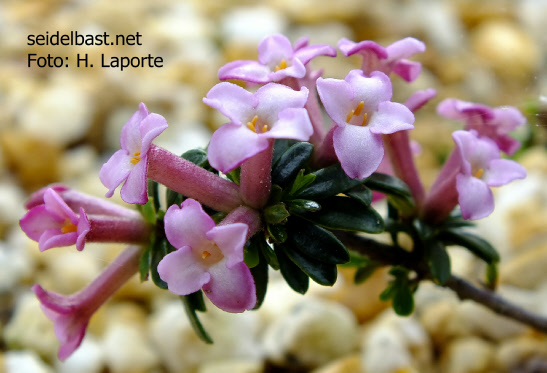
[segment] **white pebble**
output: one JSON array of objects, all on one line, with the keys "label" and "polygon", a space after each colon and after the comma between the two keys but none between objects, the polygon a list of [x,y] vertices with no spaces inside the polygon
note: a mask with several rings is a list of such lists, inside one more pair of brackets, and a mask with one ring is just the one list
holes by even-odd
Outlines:
[{"label": "white pebble", "polygon": [[104,361],[104,353],[99,343],[93,335],[87,334],[76,351],[63,362],[57,360],[55,364],[56,371],[59,373],[99,373],[103,371],[105,362]]},{"label": "white pebble", "polygon": [[9,351],[4,354],[5,365],[6,373],[53,373],[53,369],[52,369],[41,360],[35,352],[26,350],[21,351]]}]

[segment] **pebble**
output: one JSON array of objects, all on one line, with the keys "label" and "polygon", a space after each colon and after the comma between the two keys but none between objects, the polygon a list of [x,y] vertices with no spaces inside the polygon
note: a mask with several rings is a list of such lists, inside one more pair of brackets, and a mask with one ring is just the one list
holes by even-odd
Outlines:
[{"label": "pebble", "polygon": [[100,341],[88,332],[77,350],[63,362],[56,360],[54,365],[57,373],[100,373],[104,370],[105,364],[105,355]]},{"label": "pebble", "polygon": [[494,354],[495,350],[494,346],[490,343],[477,337],[469,337],[467,338],[457,339],[451,342],[443,352],[440,363],[440,368],[443,373],[476,373],[489,372],[493,363]]},{"label": "pebble", "polygon": [[308,295],[306,299],[296,304],[286,314],[281,314],[266,327],[262,341],[267,357],[278,364],[294,364],[311,367],[320,366],[354,351],[357,342],[358,334],[357,322],[355,316],[345,307],[337,303]]},{"label": "pebble", "polygon": [[352,354],[336,360],[326,365],[311,372],[313,373],[364,373],[361,367],[361,359],[360,355],[356,354]]},{"label": "pebble", "polygon": [[9,351],[5,353],[3,357],[4,363],[3,367],[0,366],[1,371],[7,373],[54,373],[53,369],[41,360],[39,356],[35,352],[27,350],[23,350],[21,351]]},{"label": "pebble", "polygon": [[547,280],[547,276],[544,269],[547,268],[547,244],[539,246],[524,253],[504,264],[500,268],[500,282],[516,286],[527,289],[533,289]]},{"label": "pebble", "polygon": [[247,44],[256,50],[258,43],[265,37],[275,33],[283,33],[287,27],[288,21],[282,13],[272,8],[261,6],[257,6],[251,7],[248,6],[244,7],[236,7],[226,12],[220,22],[220,33],[225,43],[232,44]]},{"label": "pebble", "polygon": [[[505,369],[509,371],[514,371],[518,366],[522,366],[535,359],[540,359],[545,363],[547,360],[547,341],[545,335],[535,334],[526,334],[513,339],[502,341],[499,346],[495,351],[494,358],[496,364],[499,369]],[[538,369],[536,372],[540,372]]]}]

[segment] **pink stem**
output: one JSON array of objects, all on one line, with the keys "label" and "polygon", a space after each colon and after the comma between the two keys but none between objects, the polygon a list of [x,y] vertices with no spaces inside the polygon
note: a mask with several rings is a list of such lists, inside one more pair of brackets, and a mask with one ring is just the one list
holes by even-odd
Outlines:
[{"label": "pink stem", "polygon": [[273,140],[270,139],[268,148],[245,161],[241,166],[241,182],[240,189],[243,200],[246,204],[254,208],[259,209],[265,206],[269,198],[271,190],[271,169],[273,149]]},{"label": "pink stem", "polygon": [[127,219],[101,215],[87,215],[90,225],[90,229],[86,236],[86,242],[114,242],[133,243],[135,244],[148,242],[150,238],[151,226],[141,219]]},{"label": "pink stem", "polygon": [[162,148],[152,145],[148,153],[148,178],[156,181],[179,193],[196,200],[218,211],[225,212],[229,212],[234,209],[243,204],[240,194],[240,189],[238,185],[208,171]]},{"label": "pink stem", "polygon": [[249,228],[247,234],[247,239],[251,238],[251,237],[261,229],[261,221],[260,214],[255,210],[245,206],[241,206],[234,210],[225,217],[219,224],[220,226],[229,224],[238,223],[242,223],[246,224]]}]

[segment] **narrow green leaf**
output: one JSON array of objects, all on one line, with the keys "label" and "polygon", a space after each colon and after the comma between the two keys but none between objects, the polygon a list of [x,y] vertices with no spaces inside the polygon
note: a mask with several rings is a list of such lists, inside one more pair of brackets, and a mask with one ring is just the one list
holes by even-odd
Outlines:
[{"label": "narrow green leaf", "polygon": [[348,250],[345,247],[331,232],[305,220],[294,217],[290,219],[287,225],[287,229],[288,237],[287,242],[294,248],[307,256],[326,263],[337,264],[347,263],[350,258]]},{"label": "narrow green leaf", "polygon": [[255,241],[250,240],[245,244],[244,249],[244,261],[246,265],[250,268],[252,268],[259,264],[259,249],[254,242]]},{"label": "narrow green leaf", "polygon": [[370,261],[362,267],[358,268],[354,276],[354,283],[356,284],[360,284],[364,282],[369,279],[380,266],[381,265],[377,262],[373,261]]},{"label": "narrow green leaf", "polygon": [[292,185],[289,193],[291,196],[296,195],[302,190],[306,188],[308,186],[313,183],[316,177],[314,174],[310,174],[304,175],[304,171],[303,169],[298,172],[298,173]]},{"label": "narrow green leaf", "polygon": [[286,241],[287,237],[287,232],[284,226],[280,225],[267,225],[266,228],[267,233],[268,233],[272,240],[276,243],[283,243]]},{"label": "narrow green leaf", "polygon": [[185,311],[189,319],[191,325],[194,331],[199,338],[204,342],[208,344],[212,344],[214,342],[204,328],[196,314],[196,310],[191,302],[188,298],[188,296],[180,296],[183,303]]},{"label": "narrow green leaf", "polygon": [[274,143],[274,147],[272,160],[272,164],[276,164],[280,157],[293,145],[293,141],[292,140],[282,139],[276,139]]},{"label": "narrow green leaf", "polygon": [[153,180],[149,179],[148,178],[147,185],[147,193],[153,203],[154,211],[158,211],[160,209],[159,196],[159,186],[157,182]]},{"label": "narrow green leaf", "polygon": [[263,211],[263,215],[266,223],[271,224],[279,224],[286,220],[290,215],[286,208],[284,203],[278,203],[280,204],[273,205],[266,207]]},{"label": "narrow green leaf", "polygon": [[141,282],[148,280],[149,272],[150,268],[151,252],[151,247],[148,247],[143,253],[140,258],[139,263],[139,270],[140,278]]},{"label": "narrow green leaf", "polygon": [[194,310],[202,312],[206,312],[206,305],[204,299],[202,290],[199,290],[186,296],[185,297],[188,301]]},{"label": "narrow green leaf", "polygon": [[331,286],[336,282],[337,276],[337,268],[335,264],[328,263],[317,260],[302,253],[287,243],[284,246],[285,252],[291,261],[295,263],[299,268],[313,280],[319,284],[325,286]]},{"label": "narrow green leaf", "polygon": [[361,204],[356,204],[351,198],[343,197],[332,197],[322,201],[320,211],[298,215],[316,224],[329,229],[356,231],[371,233],[379,233],[384,231],[384,223],[382,218],[376,210],[369,206],[365,206]]},{"label": "narrow green leaf", "polygon": [[363,185],[358,185],[350,190],[345,192],[345,194],[354,199],[358,201],[366,206],[370,206],[372,202],[373,196],[372,190],[367,187]]},{"label": "narrow green leaf", "polygon": [[395,284],[392,280],[382,292],[379,296],[379,299],[384,302],[386,302],[393,298],[394,295],[396,290],[395,288]]},{"label": "narrow green leaf", "polygon": [[183,195],[168,188],[167,188],[165,197],[166,199],[167,208],[171,206],[172,205],[176,205],[180,206],[184,199]]},{"label": "narrow green leaf", "polygon": [[295,291],[304,295],[307,291],[309,286],[309,279],[308,275],[303,272],[286,254],[284,249],[282,245],[276,245],[275,248],[276,255],[278,259],[281,273],[283,277],[289,286]]},{"label": "narrow green leaf", "polygon": [[320,204],[316,202],[311,200],[299,199],[295,199],[287,201],[287,206],[290,213],[295,214],[300,214],[308,212],[312,212],[319,211],[321,208]]},{"label": "narrow green leaf", "polygon": [[451,261],[446,249],[443,244],[435,240],[426,242],[426,248],[428,256],[428,264],[432,274],[439,284],[442,285],[446,283],[451,275]]},{"label": "narrow green leaf", "polygon": [[499,255],[493,246],[485,240],[473,234],[453,229],[439,231],[437,238],[447,245],[456,245],[464,247],[489,264],[491,263],[500,261]]},{"label": "narrow green leaf", "polygon": [[413,312],[414,308],[414,302],[413,293],[409,286],[407,282],[396,282],[395,289],[392,300],[392,305],[394,310],[398,315],[403,316],[408,316]]},{"label": "narrow green leaf", "polygon": [[350,179],[344,172],[339,164],[324,168],[310,174],[308,175],[315,175],[315,180],[313,184],[297,193],[294,194],[299,198],[315,200],[322,199],[333,196],[346,191],[362,183],[362,181],[355,179]]},{"label": "narrow green leaf", "polygon": [[157,271],[157,267],[159,263],[163,258],[167,254],[176,249],[168,243],[166,239],[157,239],[154,244],[151,255],[150,270],[151,277],[155,285],[163,289],[167,289],[168,287],[167,283],[162,280],[159,275]]},{"label": "narrow green leaf", "polygon": [[205,150],[201,149],[191,149],[182,154],[181,157],[201,167],[205,167],[207,164],[207,154]]},{"label": "narrow green leaf", "polygon": [[268,264],[265,258],[259,250],[258,254],[259,258],[257,265],[250,269],[250,270],[255,282],[257,301],[256,306],[252,309],[258,309],[262,304],[265,298],[267,290],[268,280]]},{"label": "narrow green leaf", "polygon": [[259,233],[254,235],[251,239],[252,243],[258,248],[262,255],[266,260],[267,264],[271,266],[274,270],[279,270],[279,263],[276,254],[270,245],[266,241],[265,236],[261,233]]},{"label": "narrow green leaf", "polygon": [[354,268],[358,268],[367,265],[370,261],[370,259],[352,250],[349,250],[349,254],[350,258],[349,262],[340,265],[343,267]]},{"label": "narrow green leaf", "polygon": [[411,195],[410,189],[408,187],[404,182],[397,178],[393,176],[381,173],[375,172],[365,180],[364,184],[371,189],[381,192],[385,194],[394,195],[402,197],[410,197]]},{"label": "narrow green leaf", "polygon": [[492,262],[487,265],[486,274],[486,284],[487,288],[493,291],[496,289],[498,282],[498,263],[496,262]]},{"label": "narrow green leaf", "polygon": [[227,174],[225,175],[229,178],[228,179],[237,184],[240,185],[241,172],[241,168],[239,167],[235,169]]},{"label": "narrow green leaf", "polygon": [[302,169],[304,169],[313,152],[313,145],[305,142],[299,142],[291,147],[281,155],[277,162],[274,165],[272,169],[272,183],[285,187],[298,173]]},{"label": "narrow green leaf", "polygon": [[146,204],[142,205],[137,205],[137,208],[143,216],[146,222],[151,223],[149,224],[155,225],[156,223],[156,211],[154,207],[154,203],[152,198],[149,198],[148,202]]}]

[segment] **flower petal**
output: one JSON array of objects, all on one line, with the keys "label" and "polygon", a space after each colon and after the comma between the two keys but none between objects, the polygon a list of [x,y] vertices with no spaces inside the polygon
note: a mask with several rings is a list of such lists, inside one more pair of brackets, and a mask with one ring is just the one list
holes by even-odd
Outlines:
[{"label": "flower petal", "polygon": [[302,141],[308,141],[313,133],[313,127],[310,121],[307,110],[302,108],[290,108],[284,110],[279,113],[278,119],[275,123],[272,129],[261,135],[267,138],[275,138],[292,139]]},{"label": "flower petal", "polygon": [[44,195],[44,204],[47,211],[51,214],[51,218],[59,222],[62,222],[68,219],[73,223],[77,223],[77,217],[76,215],[63,200],[53,189],[47,189]]},{"label": "flower petal", "polygon": [[345,123],[348,113],[356,107],[353,107],[354,93],[350,84],[344,80],[335,79],[327,78],[329,79],[317,78],[317,91],[328,115],[334,122],[341,125]]},{"label": "flower petal", "polygon": [[288,38],[281,34],[274,34],[263,39],[258,46],[258,60],[261,64],[266,65],[272,68],[272,63],[274,66],[279,64],[281,60],[285,59],[287,61],[291,60],[293,55],[293,48]]},{"label": "flower petal", "polygon": [[414,113],[426,104],[437,95],[436,90],[432,89],[427,89],[425,90],[421,90],[414,93],[405,101],[404,105],[406,106]]},{"label": "flower petal", "polygon": [[218,110],[236,124],[242,124],[244,125],[254,117],[255,109],[258,104],[258,100],[254,95],[243,88],[232,83],[222,82],[213,87],[207,94],[203,101],[207,105]]},{"label": "flower petal", "polygon": [[527,173],[525,168],[517,162],[509,160],[501,159],[494,159],[489,163],[488,168],[485,172],[484,177],[483,177],[487,185],[496,187],[504,185],[514,180],[519,179],[524,179]]},{"label": "flower petal", "polygon": [[411,37],[407,37],[393,43],[386,47],[388,55],[388,60],[392,61],[400,59],[405,59],[417,53],[421,53],[425,52],[426,48],[425,44],[421,41],[417,39]]},{"label": "flower petal", "polygon": [[335,48],[329,45],[325,44],[315,44],[313,45],[307,46],[299,49],[295,51],[293,58],[297,58],[305,65],[314,58],[318,56],[325,56],[336,57],[337,53]]},{"label": "flower petal", "polygon": [[206,233],[216,226],[211,217],[204,212],[202,206],[196,201],[192,199],[186,199],[180,206],[174,205],[170,206],[165,215],[164,220],[164,227],[167,238],[172,245],[177,248],[188,246],[195,248],[201,247],[205,245],[209,245],[209,241],[206,237]]},{"label": "flower petal", "polygon": [[365,106],[365,110],[370,113],[377,110],[379,103],[386,101],[390,101],[392,97],[392,86],[391,81],[387,75],[379,71],[375,71],[370,74],[370,77],[365,77],[361,70],[353,70],[348,73],[345,79],[350,85],[354,93],[353,103],[356,104],[363,100]]},{"label": "flower petal", "polygon": [[401,104],[388,101],[379,103],[377,111],[373,113],[369,120],[369,128],[372,133],[377,134],[391,134],[403,130],[409,130],[414,128],[414,116],[410,110],[405,106]]},{"label": "flower petal", "polygon": [[144,204],[148,201],[147,190],[147,159],[146,155],[140,158],[138,163],[134,165],[129,173],[125,182],[120,191],[121,198],[127,203],[132,204]]},{"label": "flower petal", "polygon": [[130,162],[131,158],[125,150],[122,149],[115,152],[107,162],[102,167],[99,173],[99,177],[103,185],[109,189],[105,196],[109,198],[113,195],[116,188],[125,180],[126,180],[134,165]]},{"label": "flower petal", "polygon": [[356,43],[345,38],[342,38],[338,43],[338,47],[342,52],[345,56],[349,56],[358,53],[366,55],[366,54],[370,53],[376,56],[376,58],[383,59],[387,58],[388,56],[387,50],[382,46],[372,41],[363,41]]},{"label": "flower petal", "polygon": [[88,234],[91,229],[91,225],[87,217],[83,208],[80,208],[80,214],[76,232],[77,234],[76,247],[78,251],[82,251],[84,247],[86,235]]},{"label": "flower petal", "polygon": [[123,127],[121,131],[120,140],[121,149],[125,150],[131,154],[140,150],[141,144],[142,139],[140,129],[140,124],[149,114],[145,104],[140,102],[139,108],[126,123]]},{"label": "flower petal", "polygon": [[271,69],[267,66],[263,65],[256,61],[248,60],[239,60],[228,63],[220,68],[218,72],[218,76],[219,80],[238,79],[249,82],[258,83],[265,83],[270,82],[269,74],[271,73]]},{"label": "flower petal", "polygon": [[206,237],[216,244],[226,259],[226,266],[230,268],[243,261],[244,257],[243,249],[246,241],[246,237],[248,229],[247,225],[243,223],[235,223],[215,227],[206,233]]},{"label": "flower petal", "polygon": [[368,128],[350,125],[344,125],[335,129],[333,137],[334,148],[342,168],[347,175],[351,178],[363,179],[371,175],[379,167],[384,155],[384,150],[381,136],[372,134]]},{"label": "flower petal", "polygon": [[291,65],[285,68],[270,72],[268,76],[270,81],[275,82],[280,80],[286,77],[303,78],[306,74],[306,68],[302,62],[298,59],[292,59]]},{"label": "flower petal", "polygon": [[166,119],[162,116],[158,114],[152,113],[147,116],[140,124],[140,132],[142,140],[140,147],[141,156],[144,156],[148,151],[153,140],[161,134],[168,126]]},{"label": "flower petal", "polygon": [[227,123],[213,133],[208,149],[208,159],[211,166],[216,169],[224,173],[228,173],[240,165],[242,162],[268,148],[268,139],[258,135],[244,126],[232,123]]},{"label": "flower petal", "polygon": [[480,179],[470,176],[461,174],[457,176],[456,182],[456,186],[458,193],[458,201],[460,205],[463,219],[475,220],[483,218],[491,214],[494,209],[494,200],[493,195],[487,184]]},{"label": "flower petal", "polygon": [[40,240],[40,236],[44,233],[45,230],[52,229],[58,229],[62,226],[62,222],[52,219],[51,213],[49,213],[44,205],[40,205],[33,208],[26,213],[20,221],[20,226],[24,233],[31,239],[37,242]]},{"label": "flower petal", "polygon": [[249,269],[242,261],[230,268],[227,267],[225,261],[221,261],[208,269],[211,275],[211,280],[203,286],[203,290],[211,302],[221,309],[228,312],[237,313],[252,309],[256,304],[256,289],[254,281]]},{"label": "flower petal", "polygon": [[278,119],[279,113],[288,108],[303,108],[306,103],[309,91],[306,87],[302,87],[300,91],[296,91],[291,88],[284,85],[274,83],[270,83],[258,89],[254,96],[258,99],[258,104],[256,108],[256,113],[259,119],[269,124],[275,123]]},{"label": "flower petal", "polygon": [[179,249],[166,255],[159,263],[157,269],[161,279],[167,283],[169,291],[178,295],[187,295],[197,291],[210,281],[211,275],[207,272],[205,268],[192,252],[192,248],[188,246],[184,246]]},{"label": "flower petal", "polygon": [[411,82],[417,79],[421,72],[422,67],[421,63],[416,62],[403,59],[395,62],[392,67],[392,71],[408,82]]},{"label": "flower petal", "polygon": [[39,244],[39,251],[42,252],[51,248],[69,246],[76,244],[78,236],[77,232],[63,233],[60,228],[46,229],[42,234],[38,242]]}]

